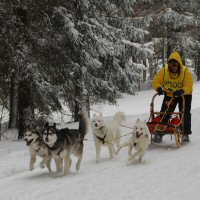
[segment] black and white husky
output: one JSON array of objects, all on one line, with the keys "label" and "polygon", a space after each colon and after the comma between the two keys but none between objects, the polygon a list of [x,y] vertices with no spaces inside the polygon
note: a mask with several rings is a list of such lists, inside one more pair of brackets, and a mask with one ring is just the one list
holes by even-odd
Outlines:
[{"label": "black and white husky", "polygon": [[24,139],[29,147],[29,152],[31,157],[30,162],[30,170],[31,172],[34,168],[34,164],[36,160],[36,156],[38,155],[43,158],[41,162],[40,163],[40,167],[43,168],[44,168],[46,164],[47,169],[48,167],[49,172],[51,172],[51,168],[50,164],[51,160],[52,157],[50,152],[48,148],[44,142],[43,143],[42,135],[37,128],[32,128],[34,129],[28,130],[26,131],[24,135]]},{"label": "black and white husky", "polygon": [[51,126],[47,123],[44,130],[43,137],[44,142],[46,143],[52,155],[55,159],[61,158],[64,162],[64,168],[63,173],[65,176],[69,172],[71,164],[71,159],[70,157],[72,154],[79,158],[78,159],[76,166],[76,170],[79,170],[82,158],[84,145],[83,142],[85,136],[88,130],[88,118],[87,113],[82,111],[79,115],[80,116],[79,125],[79,129],[69,129],[67,128],[58,130],[55,123]]}]

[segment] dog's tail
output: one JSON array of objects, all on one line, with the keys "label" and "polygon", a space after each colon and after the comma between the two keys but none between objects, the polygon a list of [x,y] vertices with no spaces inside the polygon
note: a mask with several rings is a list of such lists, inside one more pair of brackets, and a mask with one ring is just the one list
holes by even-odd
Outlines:
[{"label": "dog's tail", "polygon": [[125,122],[125,117],[126,119],[124,112],[120,112],[122,111],[118,112],[114,115],[114,116],[113,120],[117,122],[119,124],[121,124],[124,120]]},{"label": "dog's tail", "polygon": [[88,116],[87,112],[83,111],[80,111],[79,114],[79,132],[81,133],[81,137],[83,140],[88,131],[89,123]]}]

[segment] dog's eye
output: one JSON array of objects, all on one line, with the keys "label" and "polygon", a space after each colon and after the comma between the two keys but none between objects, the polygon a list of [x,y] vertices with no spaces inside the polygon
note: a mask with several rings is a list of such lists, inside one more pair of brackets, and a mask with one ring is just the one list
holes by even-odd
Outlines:
[{"label": "dog's eye", "polygon": [[135,129],[137,130],[139,128],[136,127]]},{"label": "dog's eye", "polygon": [[100,120],[97,121],[100,122]]},{"label": "dog's eye", "polygon": [[140,128],[140,130],[143,130],[143,128]]}]

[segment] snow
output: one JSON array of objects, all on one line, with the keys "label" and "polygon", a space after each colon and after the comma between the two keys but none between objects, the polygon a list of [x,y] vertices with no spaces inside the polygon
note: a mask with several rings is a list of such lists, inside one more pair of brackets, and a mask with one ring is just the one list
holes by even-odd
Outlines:
[{"label": "snow", "polygon": [[[129,200],[133,199],[142,200],[188,200],[190,199],[195,200],[199,199],[200,193],[199,187],[200,183],[200,153],[199,149],[200,143],[199,125],[200,109],[199,101],[200,97],[200,83],[195,83],[194,90],[192,108],[192,131],[191,142],[186,146],[176,149],[174,139],[169,136],[165,136],[163,144],[157,145],[151,145],[145,155],[142,163],[135,162],[131,165],[127,165],[127,148],[121,150],[118,156],[111,160],[108,157],[108,152],[107,148],[102,148],[100,163],[95,162],[95,150],[92,135],[90,130],[87,136],[88,141],[85,141],[84,154],[80,172],[75,172],[75,157],[73,161],[70,174],[66,176],[59,175],[55,173],[49,174],[47,169],[40,169],[39,164],[40,158],[37,158],[34,170],[30,172],[28,168],[30,158],[28,148],[23,140],[13,141],[0,141],[0,200],[55,200],[59,199],[74,200],[107,200],[111,199],[118,200]],[[98,108],[109,121],[117,110],[124,111],[127,116],[126,122],[123,124],[131,128],[137,118],[148,119],[149,113],[149,107],[154,90],[138,92],[136,96],[125,95],[124,98],[119,100],[118,106],[114,106],[104,105]],[[122,135],[131,132],[129,128],[122,127]],[[162,98],[160,97],[157,101],[156,109],[159,109]],[[77,123],[68,124],[69,127],[77,127]],[[54,162],[52,164],[53,171],[55,169]],[[128,137],[122,137],[123,141]]]}]

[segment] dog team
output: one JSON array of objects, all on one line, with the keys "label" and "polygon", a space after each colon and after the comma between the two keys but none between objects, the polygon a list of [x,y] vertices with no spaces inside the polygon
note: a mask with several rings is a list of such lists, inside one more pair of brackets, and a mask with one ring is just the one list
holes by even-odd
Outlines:
[{"label": "dog team", "polygon": [[76,170],[79,171],[83,154],[84,140],[89,128],[89,123],[92,129],[94,141],[96,152],[96,161],[98,162],[100,159],[100,155],[102,146],[108,147],[109,157],[111,159],[118,154],[122,147],[128,147],[128,160],[131,164],[137,157],[139,162],[141,162],[144,155],[149,146],[151,137],[146,122],[139,119],[137,119],[131,133],[130,132],[131,137],[124,143],[120,144],[120,140],[122,136],[120,132],[120,126],[125,119],[125,114],[122,112],[117,112],[114,116],[111,122],[107,123],[104,120],[102,114],[98,115],[94,114],[93,118],[92,118],[90,124],[87,113],[82,110],[79,114],[79,129],[68,129],[70,128],[58,129],[56,128],[56,124],[51,125],[47,122],[43,128],[36,126],[37,127],[25,132],[24,139],[29,147],[30,157],[30,171],[34,169],[34,164],[36,161],[36,157],[38,156],[42,157],[42,161],[39,164],[41,168],[47,167],[50,173],[51,171],[51,160],[54,159],[56,168],[56,172],[66,175],[69,173],[71,164],[72,162],[71,155],[77,156]]}]

